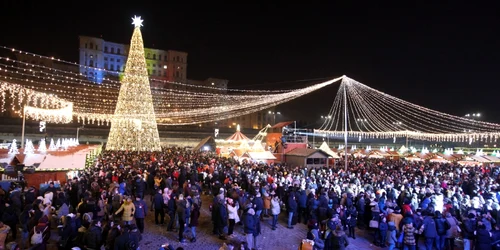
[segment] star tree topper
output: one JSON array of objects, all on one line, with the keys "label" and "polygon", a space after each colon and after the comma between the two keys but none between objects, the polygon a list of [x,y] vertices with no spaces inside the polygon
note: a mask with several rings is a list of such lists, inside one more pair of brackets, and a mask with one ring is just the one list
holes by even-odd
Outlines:
[{"label": "star tree topper", "polygon": [[140,27],[144,26],[142,24],[143,21],[139,15],[139,17],[135,16],[132,18],[133,22],[132,24],[136,27]]}]

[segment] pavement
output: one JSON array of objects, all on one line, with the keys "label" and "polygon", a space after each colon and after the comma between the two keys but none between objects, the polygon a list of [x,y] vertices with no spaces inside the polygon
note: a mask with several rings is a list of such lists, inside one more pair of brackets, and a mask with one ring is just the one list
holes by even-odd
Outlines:
[{"label": "pavement", "polygon": [[[193,243],[188,241],[185,243],[178,243],[178,232],[166,232],[166,225],[155,225],[154,220],[154,212],[148,213],[145,224],[145,231],[143,234],[143,239],[140,243],[140,248],[143,249],[157,250],[162,244],[168,243],[174,246],[174,248],[181,247],[185,249],[213,250],[217,250],[222,246],[224,242],[229,242],[233,243],[237,246],[245,239],[242,226],[236,225],[234,230],[235,237],[229,238],[225,241],[220,239],[212,233],[212,229],[211,214],[208,208],[211,202],[211,197],[207,195],[203,195],[201,213],[199,220],[199,225],[197,228],[197,241]],[[271,217],[265,218],[261,223],[261,230],[262,234],[258,236],[258,249],[288,250],[293,249],[298,249],[301,240],[306,238],[307,232],[307,228],[305,224],[295,224],[293,229],[286,228],[286,216],[283,211],[280,215],[277,230],[271,230]],[[368,239],[372,239],[366,231],[357,229],[357,235],[356,239],[349,238],[349,245],[346,249],[382,249],[372,245]],[[149,202],[149,196],[145,199]],[[191,235],[190,231],[187,235]]]}]

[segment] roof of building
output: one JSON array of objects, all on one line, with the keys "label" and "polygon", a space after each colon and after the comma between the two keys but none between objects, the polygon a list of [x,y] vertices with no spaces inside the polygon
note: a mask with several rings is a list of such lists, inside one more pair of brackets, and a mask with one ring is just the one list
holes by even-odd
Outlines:
[{"label": "roof of building", "polygon": [[329,155],[323,151],[319,149],[300,148],[296,148],[291,151],[285,154],[285,155],[290,156],[295,156],[308,157],[314,154],[315,153],[320,153],[324,155],[326,157],[330,156]]}]

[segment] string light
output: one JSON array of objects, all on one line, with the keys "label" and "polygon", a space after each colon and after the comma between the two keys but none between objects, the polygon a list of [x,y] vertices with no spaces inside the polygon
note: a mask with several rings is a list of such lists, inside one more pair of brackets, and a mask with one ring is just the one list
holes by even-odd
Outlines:
[{"label": "string light", "polygon": [[125,68],[125,73],[122,82],[115,111],[113,116],[109,135],[106,148],[110,150],[156,151],[161,151],[159,136],[149,82],[146,62],[144,52],[144,48],[140,26],[142,26],[142,21],[139,17],[134,17],[134,22],[135,28],[132,36],[129,54]]},{"label": "string light", "polygon": [[346,94],[349,118],[348,136],[363,138],[382,139],[401,137],[413,138],[420,140],[464,142],[484,141],[495,142],[500,135],[500,124],[489,123],[451,115],[433,110],[407,102],[369,87],[345,76],[328,115],[333,119],[326,119],[315,133],[337,136],[343,136],[345,128],[337,122],[343,120],[344,96],[341,92],[346,88]]},{"label": "string light", "polygon": [[[160,122],[165,125],[177,125],[201,123],[221,120],[252,113],[268,108],[311,92],[328,85],[341,79],[340,78],[318,84],[308,88],[268,95],[264,99],[261,94],[241,94],[201,93],[169,89],[153,90],[155,111]],[[37,70],[37,68],[48,68],[43,66],[16,61],[27,68],[3,64],[3,71],[9,74],[8,79],[30,84],[26,87],[42,91],[53,91],[63,98],[74,102],[73,111],[79,122],[90,124],[109,124],[116,105],[118,90],[114,84],[97,85],[81,79],[81,74],[71,75],[71,72],[64,72],[60,70],[53,70],[54,73]],[[18,75],[23,78],[16,78],[11,75]],[[8,60],[12,62],[16,60]]]}]

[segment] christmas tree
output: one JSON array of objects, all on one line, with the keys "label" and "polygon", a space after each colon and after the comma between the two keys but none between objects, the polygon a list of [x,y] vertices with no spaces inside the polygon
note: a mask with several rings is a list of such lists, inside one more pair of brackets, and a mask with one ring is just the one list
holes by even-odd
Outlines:
[{"label": "christmas tree", "polygon": [[38,150],[39,152],[43,153],[47,151],[46,143],[45,139],[41,139],[39,143]]},{"label": "christmas tree", "polygon": [[144,46],[141,32],[142,20],[138,17],[133,17],[133,23],[135,26],[131,41],[130,48],[123,78],[121,81],[121,85],[118,99],[111,125],[106,148],[110,150],[156,151],[161,150],[160,146],[160,142],[154,110],[144,51]]},{"label": "christmas tree", "polygon": [[26,142],[24,150],[24,154],[33,154],[34,152],[34,146],[31,140],[26,139]]},{"label": "christmas tree", "polygon": [[17,143],[16,139],[12,139],[14,140],[12,141],[11,146],[9,150],[8,154],[18,154],[19,152],[17,147]]},{"label": "christmas tree", "polygon": [[57,148],[54,142],[53,137],[50,142],[49,149],[50,151],[54,151],[58,149]]}]

